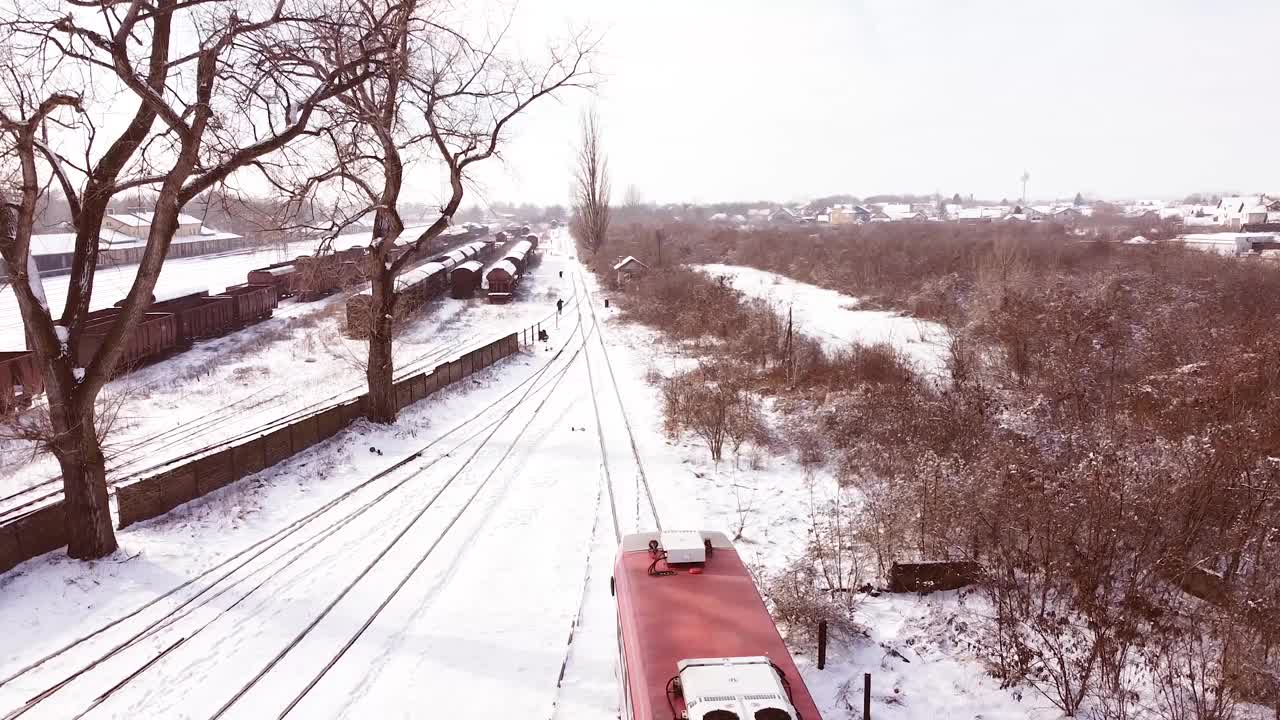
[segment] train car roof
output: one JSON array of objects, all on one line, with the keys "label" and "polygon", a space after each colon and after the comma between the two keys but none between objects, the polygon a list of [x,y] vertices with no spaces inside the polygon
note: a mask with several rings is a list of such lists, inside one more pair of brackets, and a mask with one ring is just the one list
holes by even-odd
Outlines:
[{"label": "train car roof", "polygon": [[472,260],[454,267],[451,272],[457,272],[461,271],[472,272],[480,272],[483,268],[483,262]]},{"label": "train car roof", "polygon": [[785,673],[795,710],[807,720],[821,716],[759,594],[749,572],[730,543],[719,533],[704,533],[712,540],[713,553],[694,575],[687,566],[673,566],[674,575],[652,577],[647,573],[652,561],[646,543],[657,534],[634,535],[625,538],[614,568],[620,622],[627,646],[626,660],[635,703],[646,703],[651,717],[669,716],[666,682],[678,673],[677,663],[682,659],[766,656]]},{"label": "train car roof", "polygon": [[492,266],[486,275],[490,275],[500,270],[513,277],[517,275],[518,271],[514,263],[507,259],[503,259]]},{"label": "train car roof", "polygon": [[446,269],[443,265],[435,262],[430,262],[403,273],[397,277],[398,289],[404,287],[408,286],[425,279]]}]

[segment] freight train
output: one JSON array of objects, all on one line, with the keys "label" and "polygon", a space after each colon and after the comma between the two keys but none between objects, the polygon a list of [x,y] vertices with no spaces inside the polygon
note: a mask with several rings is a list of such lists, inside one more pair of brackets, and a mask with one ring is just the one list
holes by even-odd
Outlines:
[{"label": "freight train", "polygon": [[[291,297],[300,302],[317,300],[363,279],[369,249],[359,246],[330,253],[301,257],[248,271],[245,283],[227,287],[222,293],[214,294],[203,288],[155,294],[145,309],[145,315],[125,339],[125,350],[115,373],[120,376],[148,363],[188,349],[195,340],[220,337],[272,316],[281,299]],[[28,350],[0,353],[0,416],[28,407],[45,387],[34,353]],[[87,367],[119,317],[123,299],[112,307],[91,312],[84,323],[77,349],[77,365]],[[444,237],[450,243],[476,241],[489,235],[488,226],[468,224],[448,229]]]}]

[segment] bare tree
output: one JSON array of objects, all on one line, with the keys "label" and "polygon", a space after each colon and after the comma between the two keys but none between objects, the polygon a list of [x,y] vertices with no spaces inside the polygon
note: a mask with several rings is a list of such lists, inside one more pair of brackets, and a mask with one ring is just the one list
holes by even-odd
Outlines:
[{"label": "bare tree", "polygon": [[639,188],[634,184],[629,184],[626,189],[624,195],[624,205],[629,208],[633,208],[640,207],[644,202],[642,194]]},{"label": "bare tree", "polygon": [[[0,247],[29,339],[47,383],[51,435],[44,441],[62,468],[70,556],[95,559],[117,547],[110,520],[103,451],[96,429],[95,399],[116,371],[130,334],[144,315],[177,227],[179,213],[190,200],[224,182],[240,168],[258,165],[305,132],[317,105],[370,74],[380,50],[374,43],[364,44],[344,62],[301,63],[312,51],[296,42],[300,28],[327,17],[321,5],[287,7],[284,0],[256,5],[219,0],[132,2],[76,2],[88,11],[71,14],[25,7],[0,25],[5,54],[0,54],[2,165],[18,168],[0,216]],[[156,198],[146,244],[134,281],[116,320],[94,356],[81,363],[79,348],[93,294],[101,228],[112,197],[143,188]],[[68,297],[58,320],[47,303],[31,252],[32,218],[53,182],[68,199],[76,236]],[[138,104],[128,125],[104,149],[91,111],[104,104],[119,105],[127,97]],[[198,43],[175,57],[172,39],[175,23],[194,32]],[[98,98],[101,88],[118,88],[118,96]]]},{"label": "bare tree", "polygon": [[[583,33],[551,47],[542,62],[505,55],[506,27],[474,38],[450,26],[449,7],[423,1],[346,0],[334,18],[312,41],[328,55],[338,56],[359,37],[373,37],[390,49],[378,72],[338,95],[324,110],[333,121],[331,130],[323,135],[325,164],[289,190],[297,198],[314,198],[317,193],[336,190],[344,217],[353,219],[371,212],[375,215],[368,274],[371,285],[366,372],[368,391],[367,417],[375,422],[392,423],[398,414],[394,390],[393,324],[399,298],[396,277],[429,257],[461,206],[469,176],[475,164],[498,155],[513,121],[535,103],[565,90],[591,86],[595,80],[589,62],[595,46]],[[401,194],[407,165],[422,160],[446,175],[450,188],[427,228],[411,237],[404,237]]]},{"label": "bare tree", "polygon": [[610,185],[607,159],[602,148],[599,118],[595,110],[591,109],[583,115],[581,126],[581,144],[578,150],[574,190],[574,215],[571,222],[571,228],[576,238],[586,246],[593,254],[599,250],[605,242],[610,220]]}]

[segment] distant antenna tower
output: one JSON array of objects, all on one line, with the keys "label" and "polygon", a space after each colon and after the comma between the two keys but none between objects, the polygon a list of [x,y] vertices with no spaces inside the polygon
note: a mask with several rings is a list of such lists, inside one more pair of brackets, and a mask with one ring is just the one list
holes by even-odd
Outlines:
[{"label": "distant antenna tower", "polygon": [[1030,178],[1030,174],[1025,169],[1021,177],[1022,191],[1021,201],[1024,206],[1027,200],[1027,195],[1026,191],[1027,183]]}]

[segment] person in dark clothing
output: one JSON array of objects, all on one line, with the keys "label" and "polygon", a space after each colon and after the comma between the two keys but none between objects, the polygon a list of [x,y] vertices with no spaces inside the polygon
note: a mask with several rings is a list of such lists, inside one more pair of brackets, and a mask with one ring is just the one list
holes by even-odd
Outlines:
[{"label": "person in dark clothing", "polygon": [[539,329],[539,340],[546,343],[549,339],[549,335],[545,329]]},{"label": "person in dark clothing", "polygon": [[563,306],[563,299],[558,299],[556,304],[557,308],[557,315],[561,314]]}]

